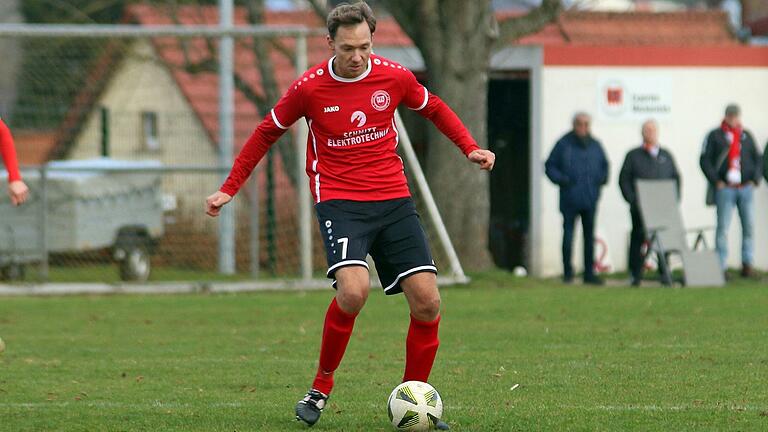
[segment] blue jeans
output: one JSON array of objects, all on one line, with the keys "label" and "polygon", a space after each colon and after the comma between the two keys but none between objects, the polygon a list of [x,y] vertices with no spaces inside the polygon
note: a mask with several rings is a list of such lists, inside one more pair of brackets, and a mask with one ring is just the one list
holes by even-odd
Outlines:
[{"label": "blue jeans", "polygon": [[737,207],[741,223],[742,231],[742,247],[741,256],[743,265],[751,265],[753,261],[753,186],[750,184],[739,188],[729,187],[725,187],[716,191],[715,197],[717,213],[716,242],[716,249],[719,256],[721,267],[726,270],[727,264],[728,244],[727,237],[734,206]]}]

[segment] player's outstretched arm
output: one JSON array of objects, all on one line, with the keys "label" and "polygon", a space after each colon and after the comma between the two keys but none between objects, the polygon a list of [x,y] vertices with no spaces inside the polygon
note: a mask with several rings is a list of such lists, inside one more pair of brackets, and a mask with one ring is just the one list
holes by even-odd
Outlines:
[{"label": "player's outstretched arm", "polygon": [[215,217],[219,215],[221,207],[231,201],[250,176],[253,170],[268,150],[286,131],[292,124],[305,115],[304,110],[304,105],[299,86],[295,85],[293,90],[289,89],[271,111],[265,117],[248,139],[236,158],[227,178],[218,191],[209,196],[206,200],[206,214]]},{"label": "player's outstretched arm", "polygon": [[489,171],[492,170],[495,164],[495,155],[492,151],[484,149],[477,149],[469,153],[467,157],[470,161],[479,165],[481,169]]},{"label": "player's outstretched arm", "polygon": [[220,191],[218,191],[210,195],[206,200],[206,214],[213,217],[217,217],[220,213],[221,208],[226,204],[232,200],[232,196]]},{"label": "player's outstretched arm", "polygon": [[12,135],[6,124],[0,118],[0,155],[9,174],[9,182],[7,191],[13,205],[17,206],[23,203],[27,200],[29,190],[27,186],[22,180],[18,167],[18,163]]}]

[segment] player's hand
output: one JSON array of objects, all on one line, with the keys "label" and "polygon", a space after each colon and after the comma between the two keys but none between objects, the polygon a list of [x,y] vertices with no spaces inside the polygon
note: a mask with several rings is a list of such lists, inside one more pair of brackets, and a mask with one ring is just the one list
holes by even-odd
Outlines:
[{"label": "player's hand", "polygon": [[223,206],[232,200],[232,196],[220,191],[218,191],[206,198],[206,214],[210,216],[215,217],[219,215],[222,206]]},{"label": "player's hand", "polygon": [[467,157],[471,162],[479,164],[481,169],[489,171],[493,169],[495,162],[495,154],[489,150],[483,149],[479,149],[471,152]]},{"label": "player's hand", "polygon": [[18,206],[22,204],[27,200],[28,196],[29,190],[27,186],[24,182],[20,180],[12,181],[8,186],[8,194],[11,200],[11,202],[14,206]]}]

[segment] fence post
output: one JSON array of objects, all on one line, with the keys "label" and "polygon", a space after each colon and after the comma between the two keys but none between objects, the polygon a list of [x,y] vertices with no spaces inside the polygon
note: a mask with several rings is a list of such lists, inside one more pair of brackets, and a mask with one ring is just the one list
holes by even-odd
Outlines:
[{"label": "fence post", "polygon": [[[295,140],[297,155],[297,196],[299,207],[300,262],[301,274],[302,279],[309,281],[312,277],[312,252],[311,229],[312,220],[309,185],[306,180],[304,164],[306,159],[308,127],[305,121],[299,121]],[[296,66],[297,74],[301,76],[308,67],[307,52],[307,41],[306,36],[300,34],[297,38],[296,51]]]},{"label": "fence post", "polygon": [[49,258],[48,250],[49,248],[47,236],[48,217],[47,213],[48,207],[47,163],[40,166],[40,182],[41,186],[40,193],[40,201],[41,199],[39,220],[40,226],[40,244],[41,254],[40,275],[44,282],[49,279]]},{"label": "fence post", "polygon": [[258,180],[260,175],[261,168],[258,164],[250,180],[249,197],[250,207],[249,211],[250,219],[250,245],[249,249],[250,255],[250,264],[251,276],[255,279],[259,277],[260,263],[260,219],[259,184]]},{"label": "fence post", "polygon": [[[232,166],[234,143],[233,117],[234,109],[233,95],[234,91],[233,66],[233,36],[222,36],[220,40],[219,53],[219,127],[220,165],[228,169]],[[219,271],[224,274],[235,274],[235,202],[234,200],[227,205],[223,207],[220,215],[219,234]],[[233,0],[219,0],[220,24],[221,29],[231,29],[233,22]],[[225,173],[223,180],[227,177]]]}]

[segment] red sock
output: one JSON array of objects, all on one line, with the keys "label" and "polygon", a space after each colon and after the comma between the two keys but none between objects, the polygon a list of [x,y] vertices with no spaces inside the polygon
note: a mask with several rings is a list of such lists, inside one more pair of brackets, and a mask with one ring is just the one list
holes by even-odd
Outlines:
[{"label": "red sock", "polygon": [[428,380],[439,345],[438,330],[440,319],[440,315],[433,321],[429,322],[425,321],[420,321],[411,316],[410,326],[406,341],[406,362],[403,382],[415,380],[425,382]]},{"label": "red sock", "polygon": [[343,357],[352,332],[357,313],[351,314],[343,311],[338,305],[335,296],[327,311],[325,319],[320,352],[319,367],[312,388],[318,390],[327,395],[331,392],[334,383],[333,374],[338,367]]}]

